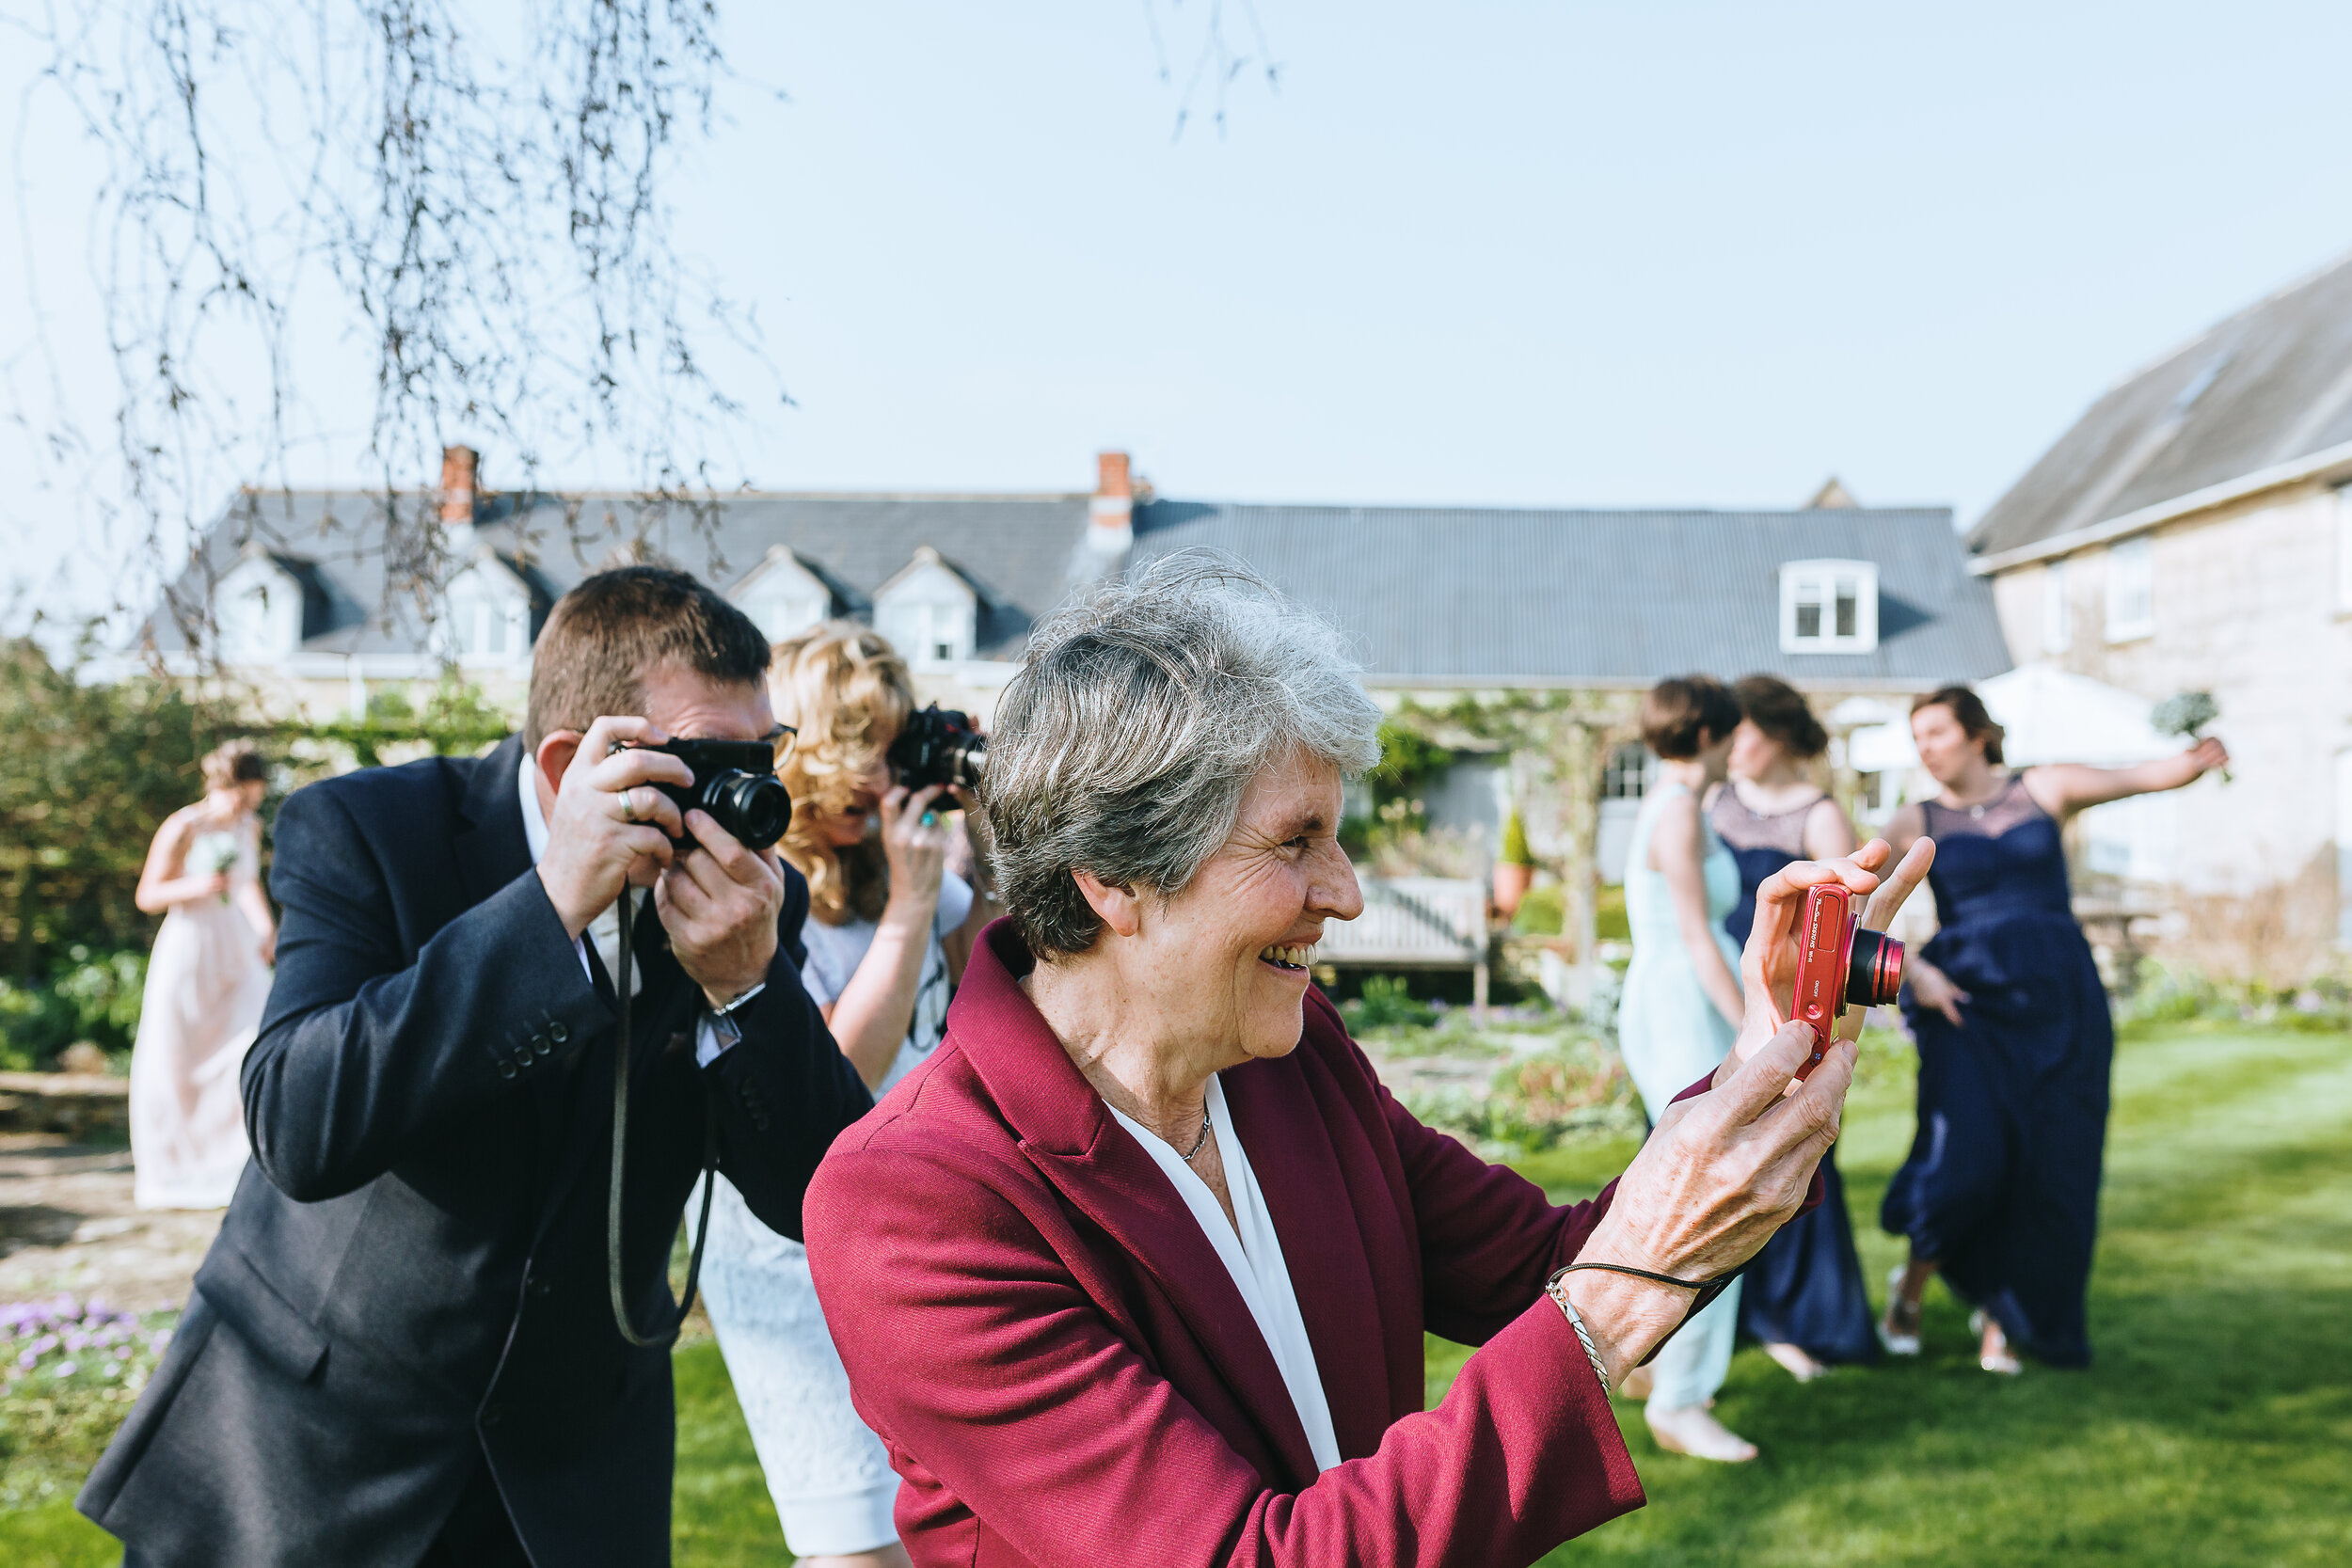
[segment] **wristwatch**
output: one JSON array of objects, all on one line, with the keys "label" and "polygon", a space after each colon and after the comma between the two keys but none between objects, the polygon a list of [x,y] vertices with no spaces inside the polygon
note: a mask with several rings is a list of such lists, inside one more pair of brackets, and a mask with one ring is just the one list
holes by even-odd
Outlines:
[{"label": "wristwatch", "polygon": [[746,990],[723,1006],[710,1007],[710,1018],[714,1032],[721,1041],[722,1051],[740,1042],[743,1037],[741,1029],[734,1014],[764,991],[767,983],[763,980]]}]

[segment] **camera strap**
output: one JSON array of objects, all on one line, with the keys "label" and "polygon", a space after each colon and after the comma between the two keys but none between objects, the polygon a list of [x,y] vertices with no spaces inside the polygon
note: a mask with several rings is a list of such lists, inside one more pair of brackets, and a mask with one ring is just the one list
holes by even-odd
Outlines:
[{"label": "camera strap", "polygon": [[628,1081],[631,1069],[631,1035],[634,894],[625,883],[619,906],[619,946],[616,979],[618,1009],[607,1236],[609,1290],[615,1323],[623,1338],[634,1347],[660,1348],[675,1341],[694,1301],[714,1193],[717,1164],[717,1123],[706,1098],[702,1201],[682,1296],[669,1325],[652,1336],[640,1334],[631,1321],[623,1286],[624,1169],[628,1117]]}]

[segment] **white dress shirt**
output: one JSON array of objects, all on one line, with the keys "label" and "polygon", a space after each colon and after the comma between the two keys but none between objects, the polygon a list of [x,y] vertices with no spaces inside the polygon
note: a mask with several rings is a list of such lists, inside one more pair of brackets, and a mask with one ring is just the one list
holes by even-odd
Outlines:
[{"label": "white dress shirt", "polygon": [[[586,955],[585,939],[593,939],[608,974],[618,984],[620,944],[619,899],[595,917],[583,937],[574,937],[574,945],[584,973],[593,980],[593,972]],[[548,840],[548,829],[535,791],[539,773],[534,757],[526,752],[519,768],[519,795],[527,845],[533,866],[542,859]],[[696,1037],[696,1062],[706,1068],[730,1044],[721,1039],[707,1016],[699,1022]],[[656,918],[648,908],[652,890],[643,891],[635,919]],[[642,969],[633,965],[630,974],[630,993],[633,998],[643,988]]]},{"label": "white dress shirt", "polygon": [[1238,1228],[1229,1221],[1215,1194],[1177,1149],[1105,1101],[1106,1107],[1166,1173],[1226,1267],[1275,1361],[1306,1433],[1319,1472],[1342,1463],[1327,1401],[1278,1236],[1248,1156],[1232,1126],[1218,1078],[1212,1076],[1207,1086],[1207,1111],[1215,1132]]}]

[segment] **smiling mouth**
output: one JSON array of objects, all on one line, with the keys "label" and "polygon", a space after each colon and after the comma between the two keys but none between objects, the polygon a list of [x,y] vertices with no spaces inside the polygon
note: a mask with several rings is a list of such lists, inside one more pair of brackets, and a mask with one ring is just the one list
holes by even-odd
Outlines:
[{"label": "smiling mouth", "polygon": [[1282,970],[1302,973],[1307,970],[1313,949],[1313,944],[1300,945],[1269,945],[1261,950],[1258,956],[1261,960]]}]

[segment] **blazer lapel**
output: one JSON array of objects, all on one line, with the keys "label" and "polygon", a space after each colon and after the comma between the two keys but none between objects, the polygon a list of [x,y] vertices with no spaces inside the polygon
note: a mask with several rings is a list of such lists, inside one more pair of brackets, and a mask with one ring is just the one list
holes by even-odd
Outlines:
[{"label": "blazer lapel", "polygon": [[1025,970],[1030,960],[1009,922],[999,921],[982,935],[949,1010],[949,1030],[1019,1138],[1022,1150],[1067,1201],[1099,1226],[1148,1272],[1175,1307],[1299,1486],[1318,1474],[1312,1451],[1270,1351],[1220,1259],[1182,1198],[1148,1154],[1117,1124],[1018,986],[1012,961]]},{"label": "blazer lapel", "polygon": [[519,770],[524,749],[519,734],[501,743],[488,756],[471,763],[472,774],[460,805],[460,815],[469,827],[453,837],[453,848],[469,908],[481,903],[532,868],[519,801]]},{"label": "blazer lapel", "polygon": [[1283,1059],[1249,1063],[1221,1074],[1231,1116],[1269,1211],[1314,1355],[1343,1457],[1361,1457],[1375,1451],[1391,1416],[1379,1299],[1357,1221],[1343,1225],[1338,1217],[1356,1213],[1327,1122],[1308,1080],[1309,1065],[1297,1051]]}]

